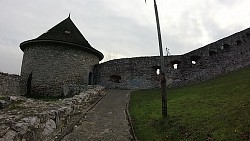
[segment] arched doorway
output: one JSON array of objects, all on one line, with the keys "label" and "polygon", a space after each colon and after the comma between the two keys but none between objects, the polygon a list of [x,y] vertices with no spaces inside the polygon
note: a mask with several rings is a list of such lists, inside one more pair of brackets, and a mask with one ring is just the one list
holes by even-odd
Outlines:
[{"label": "arched doorway", "polygon": [[93,83],[93,73],[91,72],[90,71],[89,76],[88,85],[92,85]]},{"label": "arched doorway", "polygon": [[31,94],[31,87],[32,77],[32,73],[30,73],[28,77],[27,84],[27,92],[26,92],[29,97]]}]

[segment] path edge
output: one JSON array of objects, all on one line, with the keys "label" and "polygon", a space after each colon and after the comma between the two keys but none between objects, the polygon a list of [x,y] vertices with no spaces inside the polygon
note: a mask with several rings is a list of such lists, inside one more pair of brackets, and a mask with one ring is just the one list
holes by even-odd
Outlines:
[{"label": "path edge", "polygon": [[130,96],[133,91],[129,91],[131,92],[128,92],[126,100],[126,107],[125,111],[127,118],[127,119],[129,123],[130,128],[130,132],[132,135],[133,136],[132,141],[138,141],[138,140],[135,134],[134,128],[132,122],[132,121],[129,110]]},{"label": "path edge", "polygon": [[106,91],[105,91],[103,96],[101,97],[94,103],[89,107],[88,108],[83,110],[82,112],[83,113],[79,115],[76,119],[76,120],[71,123],[62,131],[58,134],[59,135],[53,138],[51,138],[51,140],[56,141],[60,141],[73,130],[74,130],[74,127],[85,115],[99,103],[102,99],[108,95],[111,90],[109,89]]}]

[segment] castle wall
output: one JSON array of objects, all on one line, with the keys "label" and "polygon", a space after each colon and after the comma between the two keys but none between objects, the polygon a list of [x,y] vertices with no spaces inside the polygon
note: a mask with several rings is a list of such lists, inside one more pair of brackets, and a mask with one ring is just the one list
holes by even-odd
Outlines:
[{"label": "castle wall", "polygon": [[[227,37],[210,44],[198,49],[182,55],[172,56],[165,57],[165,65],[167,81],[168,87],[177,87],[191,84],[206,80],[218,75],[230,72],[248,65],[250,65],[250,29],[246,29],[246,30],[239,32]],[[96,67],[95,75],[96,83],[105,86],[109,88],[130,89],[146,89],[159,88],[159,77],[156,73],[156,70],[160,68],[160,62],[159,57],[138,57],[134,58],[129,58],[112,60],[101,64]]]},{"label": "castle wall", "polygon": [[0,72],[0,95],[19,95],[20,93],[20,89],[19,84],[20,80],[20,76],[17,75],[4,73]]},{"label": "castle wall", "polygon": [[137,57],[139,58],[134,58],[120,59],[109,61],[105,63],[103,63],[97,66],[96,69],[95,75],[96,83],[105,86],[109,88],[114,88],[133,89],[137,89],[141,88],[143,89],[147,89],[158,86],[157,81],[158,76],[157,78],[156,69],[152,66],[157,66],[159,61],[160,60],[156,57],[149,58],[147,57]]},{"label": "castle wall", "polygon": [[[28,44],[29,46],[25,48],[24,53],[21,71],[21,92],[24,96],[26,94],[32,96],[54,96],[52,97],[62,96],[64,92],[69,86],[82,85],[87,85],[92,79],[92,74],[94,65],[99,63],[99,59],[94,55],[86,52],[79,48],[75,48],[68,45],[55,43],[38,43],[34,44]],[[30,93],[28,92],[30,88]]]}]

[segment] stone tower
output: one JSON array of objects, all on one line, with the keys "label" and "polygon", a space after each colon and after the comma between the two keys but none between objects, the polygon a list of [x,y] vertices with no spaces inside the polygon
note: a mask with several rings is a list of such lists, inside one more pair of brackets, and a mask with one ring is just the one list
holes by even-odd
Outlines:
[{"label": "stone tower", "polygon": [[94,65],[99,64],[99,61],[103,59],[103,54],[91,46],[78,29],[72,21],[69,17],[64,20],[37,38],[23,42],[20,45],[21,50],[24,52],[22,63],[21,74],[21,79],[20,83],[21,89],[21,94],[33,97],[42,97],[46,96],[55,97],[59,97],[64,95],[64,89],[70,86],[85,86],[89,84],[93,84],[93,73]]}]

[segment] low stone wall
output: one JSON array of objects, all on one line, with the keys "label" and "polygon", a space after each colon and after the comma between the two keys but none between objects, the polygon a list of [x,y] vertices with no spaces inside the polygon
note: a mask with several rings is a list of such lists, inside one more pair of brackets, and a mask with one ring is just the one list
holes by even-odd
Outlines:
[{"label": "low stone wall", "polygon": [[68,124],[72,122],[75,118],[75,117],[79,115],[93,103],[102,97],[105,93],[104,87],[100,86],[89,86],[88,90],[82,92],[78,95],[73,96],[75,97],[56,100],[51,99],[46,101],[42,100],[37,100],[20,96],[8,96],[5,100],[2,98],[1,102],[6,102],[6,107],[0,110],[0,141],[12,141],[17,140],[32,141],[36,140],[39,141],[54,140],[56,136],[60,133],[60,131],[64,130]]},{"label": "low stone wall", "polygon": [[20,77],[19,75],[4,73],[0,72],[0,95],[19,95],[20,93],[20,86],[19,88]]}]

